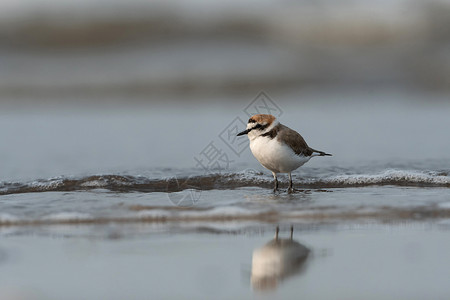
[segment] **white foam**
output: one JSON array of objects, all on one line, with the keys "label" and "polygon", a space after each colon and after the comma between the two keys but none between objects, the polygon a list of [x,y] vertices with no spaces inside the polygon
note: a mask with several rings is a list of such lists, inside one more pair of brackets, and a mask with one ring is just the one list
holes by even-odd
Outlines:
[{"label": "white foam", "polygon": [[80,185],[80,186],[87,187],[105,187],[107,184],[108,183],[104,180],[93,180],[85,182],[81,184]]},{"label": "white foam", "polygon": [[34,181],[29,184],[30,187],[38,188],[43,190],[56,188],[62,185],[63,185],[64,181],[61,179],[50,179],[47,181]]},{"label": "white foam", "polygon": [[58,212],[60,213],[56,213],[45,216],[43,219],[49,221],[73,221],[92,220],[93,218],[94,217],[89,214],[76,212]]},{"label": "white foam", "polygon": [[229,176],[233,178],[233,179],[248,180],[263,182],[266,182],[268,177],[267,176],[267,175],[262,172],[257,171],[253,169],[245,169],[245,170],[233,173],[225,174],[225,176]]},{"label": "white foam", "polygon": [[142,210],[136,213],[139,218],[165,218],[171,216],[171,213],[167,211],[161,210],[155,210],[151,209],[153,210]]},{"label": "white foam", "polygon": [[175,211],[157,210],[153,209],[149,210],[144,210],[137,212],[137,218],[176,218],[184,219],[209,218],[217,218],[215,217],[224,218],[231,218],[243,216],[250,216],[257,215],[263,211],[256,210],[249,210],[237,207],[217,207],[212,209],[204,210],[185,210]]},{"label": "white foam", "polygon": [[438,224],[442,226],[447,226],[445,227],[449,226],[450,228],[450,219],[440,219],[437,221],[437,225]]},{"label": "white foam", "polygon": [[16,222],[20,219],[16,216],[8,213],[0,213],[0,223],[11,223]]},{"label": "white foam", "polygon": [[450,202],[442,202],[444,203],[439,203],[438,206],[440,208],[446,209],[450,209]]},{"label": "white foam", "polygon": [[333,183],[338,183],[350,185],[355,184],[355,185],[366,184],[374,184],[392,181],[400,182],[403,181],[406,183],[417,183],[440,184],[450,184],[450,176],[437,175],[436,173],[428,173],[417,171],[393,170],[387,170],[383,172],[378,174],[345,175],[341,175],[330,177],[329,181]]},{"label": "white foam", "polygon": [[185,217],[229,217],[244,216],[257,214],[260,212],[254,210],[252,211],[245,209],[237,207],[232,207],[228,206],[226,207],[218,207],[208,210],[203,210],[183,211],[178,213],[178,216]]}]

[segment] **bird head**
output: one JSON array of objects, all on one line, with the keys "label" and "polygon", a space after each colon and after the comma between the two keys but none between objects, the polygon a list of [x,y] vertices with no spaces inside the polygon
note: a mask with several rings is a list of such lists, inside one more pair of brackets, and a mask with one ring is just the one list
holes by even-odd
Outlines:
[{"label": "bird head", "polygon": [[256,114],[251,117],[248,121],[247,125],[246,130],[243,131],[237,134],[237,136],[245,135],[246,134],[248,135],[250,139],[254,138],[270,130],[276,122],[276,118],[272,115],[266,114]]}]

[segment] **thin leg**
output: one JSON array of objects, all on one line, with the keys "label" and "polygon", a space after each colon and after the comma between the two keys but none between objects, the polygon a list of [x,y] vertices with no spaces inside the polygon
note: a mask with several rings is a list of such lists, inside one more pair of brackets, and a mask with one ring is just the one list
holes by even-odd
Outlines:
[{"label": "thin leg", "polygon": [[274,193],[277,192],[278,188],[278,183],[277,176],[275,172],[273,172],[274,180],[275,183],[274,190],[273,189]]},{"label": "thin leg", "polygon": [[278,238],[279,230],[279,226],[277,226],[276,229],[275,239],[277,242]]},{"label": "thin leg", "polygon": [[288,193],[292,193],[293,191],[293,187],[292,176],[290,172],[288,173],[289,175],[289,182]]},{"label": "thin leg", "polygon": [[290,232],[290,239],[293,240],[293,229],[294,231],[293,225],[291,225]]}]

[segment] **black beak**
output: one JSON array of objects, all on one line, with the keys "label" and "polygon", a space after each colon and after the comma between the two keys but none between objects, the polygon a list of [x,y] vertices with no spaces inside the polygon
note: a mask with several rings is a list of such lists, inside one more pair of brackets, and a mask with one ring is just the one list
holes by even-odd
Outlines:
[{"label": "black beak", "polygon": [[237,134],[237,136],[239,136],[243,135],[248,134],[249,131],[250,133],[251,129],[246,129],[248,130],[245,130]]}]

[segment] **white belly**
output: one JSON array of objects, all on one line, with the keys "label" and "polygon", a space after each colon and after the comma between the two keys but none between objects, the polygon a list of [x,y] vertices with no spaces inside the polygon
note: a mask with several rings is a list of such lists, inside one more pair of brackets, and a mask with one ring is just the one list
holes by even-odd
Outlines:
[{"label": "white belly", "polygon": [[307,162],[308,162],[311,157],[308,157],[296,155],[292,149],[286,145],[279,142],[275,139],[271,139],[267,137],[258,137],[250,142],[250,148],[253,154],[258,161],[266,168],[276,173],[288,173],[298,168]]}]

